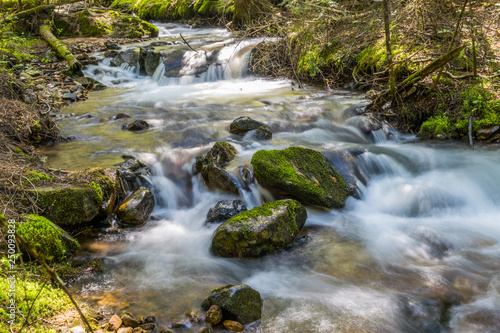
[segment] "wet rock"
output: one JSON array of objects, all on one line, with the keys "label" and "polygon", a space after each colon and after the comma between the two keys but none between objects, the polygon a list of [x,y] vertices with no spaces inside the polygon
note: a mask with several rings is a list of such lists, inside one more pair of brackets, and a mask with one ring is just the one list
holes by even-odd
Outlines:
[{"label": "wet rock", "polygon": [[415,238],[425,243],[429,247],[431,255],[436,258],[441,259],[448,255],[454,251],[454,246],[444,238],[440,237],[438,233],[434,230],[426,227],[419,227],[415,233]]},{"label": "wet rock", "polygon": [[135,158],[131,157],[128,157],[126,161],[116,164],[117,167],[121,169],[125,169],[131,171],[136,171],[142,168],[145,168],[146,166],[145,164]]},{"label": "wet rock", "polygon": [[144,318],[144,323],[156,323],[157,319],[155,316],[146,316],[148,317]]},{"label": "wet rock", "polygon": [[113,58],[117,56],[118,54],[118,52],[114,50],[109,50],[105,52],[104,55],[107,58]]},{"label": "wet rock", "polygon": [[254,134],[256,139],[259,140],[265,141],[266,140],[271,140],[272,138],[272,133],[270,129],[265,126],[261,126],[255,130],[255,134]]},{"label": "wet rock", "polygon": [[246,116],[242,116],[234,120],[230,125],[230,127],[229,132],[233,134],[242,135],[243,135],[252,130],[256,130],[260,127],[267,127],[266,125],[251,118]]},{"label": "wet rock", "polygon": [[161,59],[161,53],[154,51],[154,49],[144,48],[140,48],[139,65],[140,63],[140,73],[143,75],[148,75],[152,76],[159,64]]},{"label": "wet rock", "polygon": [[236,332],[240,332],[244,330],[244,327],[239,322],[235,321],[225,320],[223,323],[223,325],[227,330]]},{"label": "wet rock", "polygon": [[190,326],[186,323],[182,322],[174,322],[170,324],[171,328],[187,328]]},{"label": "wet rock", "polygon": [[120,119],[131,118],[131,116],[127,114],[123,113],[119,113],[113,118],[116,120]]},{"label": "wet rock", "polygon": [[206,220],[206,222],[224,222],[234,216],[247,210],[246,205],[240,200],[225,200],[217,203],[215,207],[211,208],[208,213]]},{"label": "wet rock", "polygon": [[154,208],[154,196],[152,192],[148,189],[144,187],[140,187],[133,192],[122,202],[118,208],[117,212],[117,216],[123,224],[130,225],[134,226],[143,224],[147,219],[153,210]]},{"label": "wet rock", "polygon": [[498,134],[500,131],[500,126],[498,125],[493,126],[488,128],[479,129],[477,132],[477,136],[478,140],[485,141],[486,141],[496,134]]},{"label": "wet rock", "polygon": [[118,44],[109,42],[106,42],[105,45],[106,49],[109,50],[120,50],[121,48]]},{"label": "wet rock", "polygon": [[128,327],[135,328],[139,326],[140,325],[140,321],[134,317],[129,313],[124,313],[121,315],[121,319],[123,323],[123,326]]},{"label": "wet rock", "polygon": [[130,124],[126,124],[122,126],[122,129],[132,131],[141,131],[150,128],[150,124],[143,120],[137,120]]},{"label": "wet rock", "polygon": [[72,101],[70,102],[75,102],[77,98],[75,94],[73,93],[65,93],[62,97],[63,100]]},{"label": "wet rock", "polygon": [[200,172],[205,184],[210,190],[216,190],[237,195],[239,193],[236,181],[224,168],[226,166],[234,159],[237,153],[236,149],[228,143],[224,142],[217,142],[207,153],[203,153],[196,157],[195,169],[199,174]]},{"label": "wet rock", "polygon": [[158,332],[161,333],[174,333],[174,331],[170,329],[164,329],[166,328],[162,329]]},{"label": "wet rock", "polygon": [[90,57],[89,56],[87,53],[81,53],[83,54],[78,54],[76,57],[76,59],[80,61],[89,60]]},{"label": "wet rock", "polygon": [[144,331],[141,327],[137,327],[133,329],[132,333],[143,333],[148,331]]},{"label": "wet rock", "polygon": [[131,327],[121,327],[123,328],[119,328],[117,332],[118,333],[131,333],[133,332],[133,328]]},{"label": "wet rock", "polygon": [[219,306],[215,305],[211,305],[207,312],[205,316],[205,321],[213,326],[214,326],[221,322],[223,318],[222,311]]},{"label": "wet rock", "polygon": [[347,124],[349,125],[357,128],[365,134],[370,134],[371,132],[379,130],[383,128],[382,122],[379,121],[373,118],[366,116],[356,116],[348,119],[346,123]]},{"label": "wet rock", "polygon": [[211,328],[206,326],[204,327],[202,327],[199,332],[202,333],[212,333],[215,331]]},{"label": "wet rock", "polygon": [[123,51],[119,53],[110,62],[111,66],[115,66],[119,67],[121,64],[125,63],[129,65],[130,66],[137,66],[137,64],[139,60],[139,54],[138,50],[128,49],[130,50]]},{"label": "wet rock", "polygon": [[300,202],[318,205],[328,208],[343,208],[346,199],[350,194],[349,190],[343,178],[324,158],[322,154],[314,150],[297,147],[291,147],[282,151],[276,150],[262,150],[255,153],[252,158],[251,163],[253,167],[254,175],[260,184],[267,189],[276,194],[290,197],[299,200]]},{"label": "wet rock", "polygon": [[108,324],[111,329],[112,330],[117,331],[120,326],[122,325],[122,321],[119,316],[115,315],[113,315],[110,319]]},{"label": "wet rock", "polygon": [[144,323],[146,324],[141,324],[140,327],[144,330],[151,331],[155,329],[156,328],[156,324],[154,323]]},{"label": "wet rock", "polygon": [[278,200],[244,212],[233,217],[218,227],[214,234],[212,241],[212,249],[215,255],[226,257],[257,257],[272,253],[284,248],[293,242],[304,225],[307,218],[307,213],[304,207],[297,201],[290,199]]},{"label": "wet rock", "polygon": [[186,312],[186,315],[191,323],[199,323],[200,320],[199,319],[197,315],[193,312]]},{"label": "wet rock", "polygon": [[261,318],[262,300],[259,292],[244,284],[238,285],[230,285],[213,290],[210,296],[205,299],[202,304],[203,309],[208,310],[213,305],[217,305],[222,311],[223,317],[227,320],[234,320],[244,324],[252,322]]}]

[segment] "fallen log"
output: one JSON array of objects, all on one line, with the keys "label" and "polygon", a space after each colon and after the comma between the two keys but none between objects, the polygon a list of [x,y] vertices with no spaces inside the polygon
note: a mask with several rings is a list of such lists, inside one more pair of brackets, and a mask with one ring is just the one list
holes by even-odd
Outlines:
[{"label": "fallen log", "polygon": [[24,19],[29,18],[35,15],[48,14],[49,14],[55,9],[55,5],[41,5],[36,7],[28,9],[29,10],[22,11],[8,17],[7,20],[11,19],[13,20],[17,18],[18,19]]},{"label": "fallen log", "polygon": [[[396,95],[400,96],[414,85],[426,77],[444,66],[450,61],[457,57],[460,53],[465,47],[465,44],[460,46],[453,49],[447,53],[437,58],[429,64],[411,75],[402,82],[396,86]],[[376,110],[387,102],[391,97],[388,90],[381,93],[368,105],[367,110]]]},{"label": "fallen log", "polygon": [[55,51],[68,62],[69,65],[72,72],[77,73],[81,72],[82,67],[81,63],[77,61],[66,45],[63,43],[53,35],[49,26],[47,25],[41,25],[40,28],[40,34],[44,40],[48,42]]}]

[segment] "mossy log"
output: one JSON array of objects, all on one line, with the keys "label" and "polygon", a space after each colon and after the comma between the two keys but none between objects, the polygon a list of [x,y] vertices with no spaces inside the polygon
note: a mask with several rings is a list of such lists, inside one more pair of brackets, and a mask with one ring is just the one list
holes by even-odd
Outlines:
[{"label": "mossy log", "polygon": [[9,19],[16,19],[14,18],[20,19],[24,19],[29,18],[35,15],[48,14],[49,14],[55,9],[55,5],[42,5],[23,11],[19,12],[9,17]]},{"label": "mossy log", "polygon": [[[465,44],[455,48],[451,50],[447,53],[439,57],[434,60],[429,64],[423,68],[414,73],[407,78],[396,87],[396,94],[401,95],[410,88],[417,83],[440,68],[444,66],[459,55],[461,51],[465,48]],[[391,97],[389,91],[387,90],[377,96],[373,101],[367,108],[367,110],[376,110],[388,101]]]},{"label": "mossy log", "polygon": [[81,63],[77,61],[73,54],[70,51],[67,46],[58,39],[53,35],[49,26],[47,25],[41,25],[40,28],[40,34],[43,38],[45,40],[50,44],[53,49],[57,51],[57,53],[67,61],[72,72],[77,73],[81,71],[82,67]]}]

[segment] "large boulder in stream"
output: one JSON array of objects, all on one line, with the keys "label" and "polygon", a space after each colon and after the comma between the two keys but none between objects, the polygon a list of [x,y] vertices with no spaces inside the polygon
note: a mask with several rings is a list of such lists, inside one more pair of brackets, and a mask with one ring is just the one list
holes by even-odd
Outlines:
[{"label": "large boulder in stream", "polygon": [[81,11],[69,13],[64,15],[58,15],[54,22],[56,28],[60,31],[61,35],[82,35],[92,37],[117,37],[136,38],[146,36],[157,37],[159,33],[158,28],[152,24],[137,17],[127,14],[111,10],[91,9],[86,9]]},{"label": "large boulder in stream", "polygon": [[236,149],[230,144],[226,142],[217,142],[208,152],[201,154],[196,157],[195,168],[196,172],[200,173],[205,184],[209,189],[238,195],[239,193],[237,182],[224,168],[234,159],[237,153]]},{"label": "large boulder in stream", "polygon": [[144,223],[150,215],[154,208],[154,196],[152,192],[148,189],[144,187],[140,187],[134,191],[122,202],[118,208],[117,212],[117,216],[123,224],[134,226],[140,225]]},{"label": "large boulder in stream", "polygon": [[291,147],[284,150],[262,150],[255,153],[252,158],[251,163],[253,167],[254,175],[261,185],[276,194],[293,198],[299,200],[300,202],[322,206],[328,208],[343,208],[346,198],[351,194],[343,178],[324,158],[322,154],[314,150],[298,147]]},{"label": "large boulder in stream", "polygon": [[226,320],[235,320],[242,324],[247,324],[252,322],[261,318],[262,304],[262,300],[259,292],[244,284],[238,285],[228,285],[224,287],[213,290],[210,296],[205,299],[201,305],[203,309],[208,310],[213,305],[217,305],[222,311],[222,317]]},{"label": "large boulder in stream", "polygon": [[304,207],[297,201],[289,199],[272,202],[252,209],[239,214],[233,217],[218,227],[214,234],[212,241],[212,250],[216,255],[226,257],[257,257],[272,253],[284,248],[293,242],[304,225],[307,218],[307,213]]}]

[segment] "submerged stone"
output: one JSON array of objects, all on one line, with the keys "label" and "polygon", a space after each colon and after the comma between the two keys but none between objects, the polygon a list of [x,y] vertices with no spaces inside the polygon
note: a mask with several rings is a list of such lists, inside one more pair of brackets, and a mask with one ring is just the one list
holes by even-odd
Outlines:
[{"label": "submerged stone", "polygon": [[136,120],[130,124],[126,124],[122,126],[122,129],[132,131],[141,131],[150,128],[151,126],[149,123],[143,120]]},{"label": "submerged stone", "polygon": [[246,205],[240,200],[225,200],[217,203],[215,207],[211,208],[208,213],[206,220],[206,222],[222,222],[226,221],[232,217],[247,210]]},{"label": "submerged stone", "polygon": [[284,248],[293,242],[304,225],[307,218],[307,213],[304,207],[297,201],[290,199],[274,201],[239,214],[233,217],[218,227],[214,234],[212,241],[212,249],[215,254],[219,256],[230,257],[257,257],[272,253]]},{"label": "submerged stone", "polygon": [[251,163],[253,167],[254,175],[260,184],[267,189],[276,194],[291,197],[302,202],[322,206],[328,208],[343,208],[346,199],[350,193],[343,178],[324,158],[322,154],[314,150],[298,147],[291,147],[284,150],[262,150],[255,153],[252,158]]},{"label": "submerged stone", "polygon": [[117,216],[123,224],[130,225],[134,226],[143,224],[147,219],[150,215],[154,208],[154,196],[152,192],[148,189],[144,187],[140,187],[133,192],[122,202],[118,208],[117,212]]},{"label": "submerged stone", "polygon": [[261,127],[267,128],[267,126],[266,125],[251,118],[246,116],[243,116],[236,119],[230,124],[230,128],[229,131],[230,133],[239,135],[243,135],[252,130],[255,130]]},{"label": "submerged stone", "polygon": [[230,285],[213,290],[210,296],[205,299],[202,304],[203,309],[208,310],[213,305],[217,305],[222,311],[223,318],[227,320],[234,320],[244,324],[252,322],[261,318],[262,304],[262,300],[259,292],[244,284],[238,285]]}]

